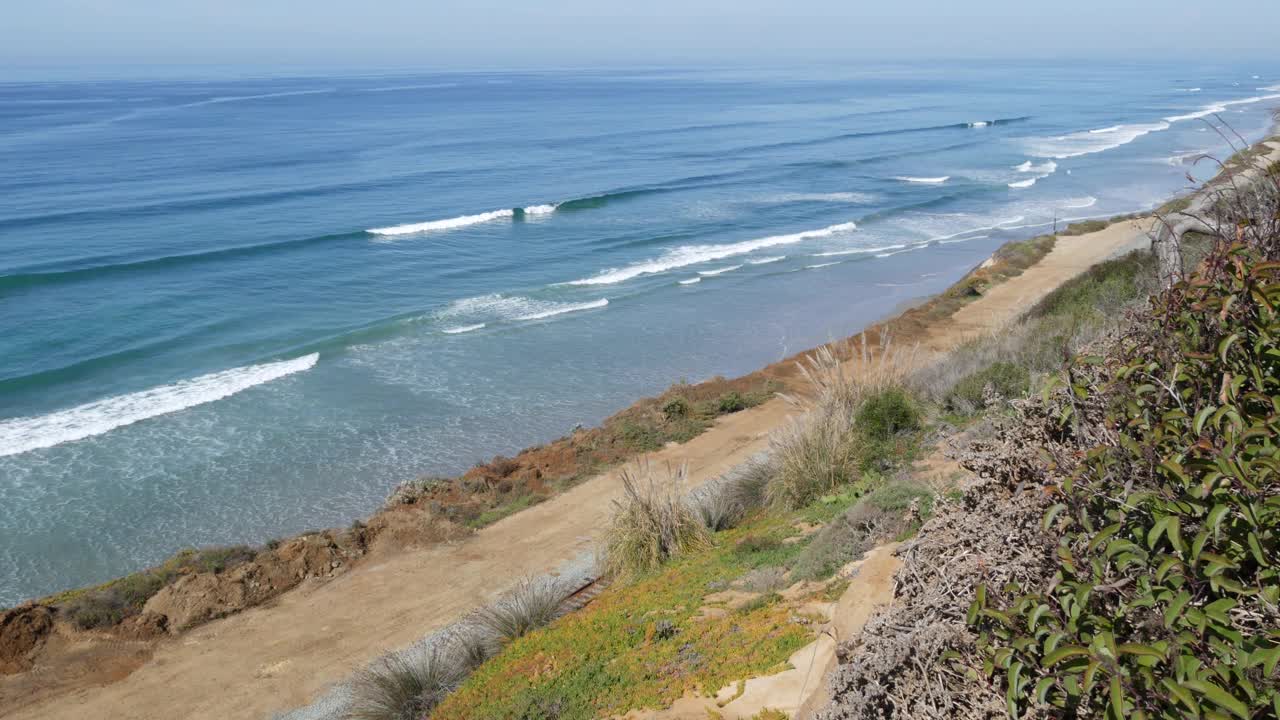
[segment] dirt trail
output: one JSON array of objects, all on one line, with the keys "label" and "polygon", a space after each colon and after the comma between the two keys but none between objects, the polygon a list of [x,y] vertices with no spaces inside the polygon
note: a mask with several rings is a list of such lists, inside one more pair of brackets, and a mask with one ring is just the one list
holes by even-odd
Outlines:
[{"label": "dirt trail", "polygon": [[[405,646],[494,597],[522,575],[549,571],[583,553],[593,550],[620,484],[616,472],[607,472],[535,507],[498,522],[455,544],[407,550],[381,562],[370,560],[327,582],[310,581],[267,605],[210,623],[159,644],[151,658],[126,677],[107,685],[77,688],[49,698],[35,699],[23,694],[14,675],[0,684],[0,716],[52,720],[85,718],[148,720],[258,720],[314,701],[327,688],[386,651]],[[970,335],[1001,326],[1062,282],[1141,239],[1142,230],[1133,223],[1120,223],[1098,233],[1060,239],[1053,251],[1034,267],[998,286],[959,311],[942,332],[929,338],[927,349],[943,350]],[[685,444],[651,453],[651,462],[689,463],[691,485],[713,478],[766,447],[768,432],[784,421],[791,408],[777,398],[756,408],[723,417],[713,428]]]}]

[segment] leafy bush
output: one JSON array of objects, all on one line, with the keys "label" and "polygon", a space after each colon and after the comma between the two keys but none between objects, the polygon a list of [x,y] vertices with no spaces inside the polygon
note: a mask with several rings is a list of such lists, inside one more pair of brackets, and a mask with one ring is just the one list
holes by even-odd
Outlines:
[{"label": "leafy bush", "polygon": [[914,402],[901,387],[888,387],[872,394],[863,400],[856,413],[856,426],[861,433],[874,440],[885,440],[900,433],[917,430],[920,426],[920,413]]},{"label": "leafy bush", "polygon": [[949,410],[963,414],[971,414],[984,407],[986,387],[990,386],[999,396],[1008,399],[1019,399],[1025,396],[1030,388],[1030,371],[1024,366],[1008,362],[997,362],[988,367],[973,373],[960,380],[946,397],[945,404]]},{"label": "leafy bush", "polygon": [[668,420],[686,417],[689,413],[690,407],[688,401],[681,397],[677,396],[669,400],[663,405],[662,410],[663,414]]},{"label": "leafy bush", "polygon": [[672,557],[686,552],[707,548],[710,544],[710,535],[701,520],[679,494],[687,469],[682,467],[661,484],[647,467],[641,466],[638,471],[624,470],[621,475],[625,498],[614,502],[614,513],[606,535],[606,566],[612,575],[630,576],[655,570]]},{"label": "leafy bush", "polygon": [[728,414],[738,412],[749,407],[747,399],[734,390],[721,396],[718,400],[717,405],[719,414]]},{"label": "leafy bush", "polygon": [[1085,357],[1070,371],[1070,387],[1057,393],[1054,406],[1064,432],[1098,440],[1082,459],[1058,458],[1066,474],[1057,501],[1045,516],[1045,527],[1060,537],[1055,574],[1048,586],[980,587],[969,612],[986,656],[986,670],[1002,677],[1010,713],[1021,716],[1039,707],[1058,717],[1100,716],[1104,709],[1113,717],[1275,717],[1280,711],[1280,466],[1280,263],[1260,261],[1255,252],[1239,246],[1211,255],[1204,273],[1167,291],[1132,331],[1119,340],[1108,361]]}]

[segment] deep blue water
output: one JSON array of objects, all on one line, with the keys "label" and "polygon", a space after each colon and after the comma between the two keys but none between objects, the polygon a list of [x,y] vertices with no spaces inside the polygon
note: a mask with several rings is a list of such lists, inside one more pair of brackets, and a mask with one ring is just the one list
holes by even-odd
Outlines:
[{"label": "deep blue water", "polygon": [[551,439],[679,380],[741,373],[860,327],[906,301],[942,289],[1008,239],[1036,234],[1060,221],[1148,209],[1213,169],[1188,162],[1196,152],[1224,152],[1225,140],[1195,115],[1216,104],[1237,133],[1252,141],[1264,135],[1280,95],[1280,67],[1037,65],[906,65],[790,70],[691,70],[397,75],[234,80],[0,83],[0,604],[104,579],[151,564],[185,545],[259,541],[304,529],[344,523],[376,507],[396,482],[416,475],[453,473],[489,456]]}]

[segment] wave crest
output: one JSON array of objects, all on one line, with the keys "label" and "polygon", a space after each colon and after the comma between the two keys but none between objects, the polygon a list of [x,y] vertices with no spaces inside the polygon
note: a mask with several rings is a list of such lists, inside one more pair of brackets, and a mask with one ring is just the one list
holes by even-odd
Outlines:
[{"label": "wave crest", "polygon": [[807,240],[827,237],[856,230],[856,223],[848,222],[820,229],[721,245],[702,245],[684,246],[672,249],[656,259],[602,272],[595,276],[567,282],[571,285],[604,285],[621,283],[643,275],[663,273],[675,269],[750,253],[765,248],[798,243]]},{"label": "wave crest", "polygon": [[294,359],[226,370],[135,393],[111,397],[69,409],[44,415],[0,421],[0,457],[54,446],[106,433],[114,429],[152,418],[222,399],[259,385],[314,367],[319,357],[318,352]]}]

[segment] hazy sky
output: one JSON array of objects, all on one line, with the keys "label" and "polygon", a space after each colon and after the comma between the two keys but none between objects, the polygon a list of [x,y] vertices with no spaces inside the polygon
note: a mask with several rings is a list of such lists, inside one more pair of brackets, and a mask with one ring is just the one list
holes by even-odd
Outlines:
[{"label": "hazy sky", "polygon": [[359,65],[415,65],[457,68],[530,65],[663,64],[686,62],[758,63],[906,57],[1059,57],[1101,52],[1114,56],[1210,60],[1225,53],[1233,57],[1277,58],[1275,31],[1280,27],[1280,0],[876,0],[732,0],[30,0],[8,0],[0,18],[0,81],[5,66],[112,64]]}]

